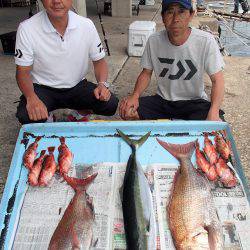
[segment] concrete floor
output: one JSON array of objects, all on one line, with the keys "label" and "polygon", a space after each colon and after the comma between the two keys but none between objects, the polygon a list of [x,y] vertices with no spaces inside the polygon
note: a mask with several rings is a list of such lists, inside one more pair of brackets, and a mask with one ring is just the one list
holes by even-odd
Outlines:
[{"label": "concrete floor", "polygon": [[[153,6],[142,6],[139,15],[131,18],[116,18],[107,16],[103,16],[103,21],[111,53],[111,56],[106,58],[109,65],[109,80],[112,84],[111,90],[120,98],[125,96],[132,91],[136,79],[140,71],[140,58],[132,57],[127,57],[127,37],[129,24],[136,20],[154,20],[157,24],[157,30],[163,29],[160,13],[160,0]],[[250,178],[249,164],[250,160],[250,140],[249,133],[250,129],[249,122],[250,114],[249,110],[250,104],[250,91],[249,87],[250,77],[250,58],[225,57],[226,67],[225,71],[226,89],[225,99],[223,104],[223,108],[226,113],[225,117],[231,126],[232,130],[246,175]],[[15,80],[15,66],[13,57],[4,55],[3,54],[0,46],[0,83],[1,87],[0,98],[1,107],[0,122],[0,199],[2,194],[7,177],[11,159],[20,126],[15,117],[16,103],[19,97],[20,93]],[[4,8],[0,9],[0,34],[12,31],[17,29],[19,22],[27,18],[29,9],[26,6],[21,8]],[[87,0],[87,7],[88,15],[94,22],[99,32],[101,39],[103,39],[100,23],[96,12],[95,1]],[[194,18],[192,25],[197,27],[200,22],[208,21],[209,22],[214,21],[210,18],[205,18],[200,16]],[[156,88],[156,82],[154,76],[150,86],[145,94],[152,94]],[[88,80],[94,80],[93,73],[89,72]],[[210,83],[206,79],[207,90],[210,91]],[[113,119],[119,119],[116,114]]]}]

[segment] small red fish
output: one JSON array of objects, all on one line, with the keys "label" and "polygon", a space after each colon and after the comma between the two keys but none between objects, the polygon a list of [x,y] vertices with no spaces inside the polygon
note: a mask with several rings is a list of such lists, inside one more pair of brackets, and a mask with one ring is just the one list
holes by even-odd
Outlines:
[{"label": "small red fish", "polygon": [[210,167],[211,167],[210,163],[208,162],[203,152],[201,151],[200,150],[199,142],[197,140],[196,145],[196,161],[197,165],[202,171],[206,173],[208,172]]},{"label": "small red fish", "polygon": [[41,138],[41,136],[37,136],[39,137],[36,137],[35,141],[29,145],[28,149],[25,152],[23,158],[23,163],[26,168],[30,170],[32,167],[36,157],[37,153],[36,151],[38,146],[38,142]]},{"label": "small red fish", "polygon": [[40,157],[35,160],[33,166],[30,171],[28,178],[29,183],[33,186],[37,186],[38,184],[38,179],[43,165],[43,161],[46,155],[45,156],[46,150],[42,150],[40,154]]},{"label": "small red fish", "polygon": [[207,178],[211,181],[215,181],[216,180],[218,176],[214,165],[211,165],[211,166],[207,172],[206,173]]},{"label": "small red fish", "polygon": [[44,159],[43,168],[40,175],[39,180],[39,186],[48,186],[50,182],[56,171],[57,167],[53,153],[55,149],[55,147],[48,147],[49,156],[48,154]]},{"label": "small red fish", "polygon": [[220,133],[216,133],[215,138],[215,143],[218,154],[219,153],[223,159],[228,160],[229,157],[231,153],[230,146],[230,142],[226,140],[220,135],[218,134]]},{"label": "small red fish", "polygon": [[203,152],[199,150],[199,143],[200,142],[196,141],[196,162],[198,166],[205,174],[210,181],[215,181],[217,178],[217,174],[214,165],[211,165],[207,160]]},{"label": "small red fish", "polygon": [[216,151],[215,146],[213,145],[211,140],[209,139],[207,134],[205,134],[204,143],[204,151],[206,154],[208,158],[210,163],[211,163],[211,165],[215,164],[218,160],[218,155]]},{"label": "small red fish", "polygon": [[60,140],[61,144],[58,148],[59,153],[58,158],[59,171],[61,175],[66,174],[67,174],[71,166],[73,159],[73,154],[69,149],[65,143],[65,139],[64,137],[60,137]]},{"label": "small red fish", "polygon": [[224,159],[220,157],[217,163],[216,164],[216,171],[219,177],[220,177],[220,181],[222,182],[225,187],[232,187],[236,186],[237,182],[237,180],[235,176],[231,170],[227,165]]}]

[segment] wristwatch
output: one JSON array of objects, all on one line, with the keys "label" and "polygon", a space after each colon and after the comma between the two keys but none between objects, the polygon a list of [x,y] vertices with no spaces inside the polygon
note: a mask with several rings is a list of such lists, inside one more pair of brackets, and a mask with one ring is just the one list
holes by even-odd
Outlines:
[{"label": "wristwatch", "polygon": [[110,85],[109,83],[105,81],[106,82],[99,82],[99,84],[103,84],[105,87],[109,89]]}]

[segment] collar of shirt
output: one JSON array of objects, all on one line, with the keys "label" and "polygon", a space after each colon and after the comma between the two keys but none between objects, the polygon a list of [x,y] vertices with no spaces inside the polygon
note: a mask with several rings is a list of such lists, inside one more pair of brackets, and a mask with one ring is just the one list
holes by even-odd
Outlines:
[{"label": "collar of shirt", "polygon": [[[46,11],[45,10],[43,11],[44,17],[42,22],[42,26],[45,32],[50,33],[57,32],[53,25],[52,24],[49,19]],[[77,26],[77,22],[75,16],[75,14],[71,11],[69,11],[68,14],[69,19],[68,20],[68,24],[66,30],[75,29]]]}]

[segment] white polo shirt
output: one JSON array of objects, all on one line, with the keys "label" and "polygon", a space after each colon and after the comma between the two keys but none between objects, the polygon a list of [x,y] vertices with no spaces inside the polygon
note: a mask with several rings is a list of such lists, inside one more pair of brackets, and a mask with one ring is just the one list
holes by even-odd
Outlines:
[{"label": "white polo shirt", "polygon": [[89,19],[78,15],[69,10],[68,26],[63,37],[58,33],[51,23],[47,15],[46,11],[42,11],[20,24],[17,32],[16,45],[15,64],[22,66],[29,66],[33,65],[31,73],[33,83],[41,84],[55,88],[69,88],[73,87],[87,75],[89,60],[96,61],[102,59],[105,55],[99,36],[93,22]]}]

